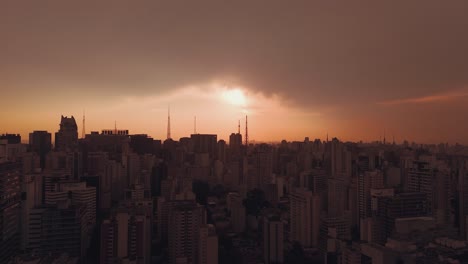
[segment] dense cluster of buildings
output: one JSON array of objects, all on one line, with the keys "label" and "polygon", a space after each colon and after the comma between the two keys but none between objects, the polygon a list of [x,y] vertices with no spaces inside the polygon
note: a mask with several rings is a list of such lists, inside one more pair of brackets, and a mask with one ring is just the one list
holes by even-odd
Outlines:
[{"label": "dense cluster of buildings", "polygon": [[175,141],[169,137],[163,142],[141,134],[130,134],[128,130],[107,129],[78,137],[78,129],[75,119],[62,116],[59,129],[54,138],[48,131],[35,131],[30,134],[28,144],[22,143],[20,135],[8,134],[0,136],[0,263],[121,263],[136,264],[163,263],[186,264],[245,263],[464,263],[468,258],[468,149],[460,145],[436,145],[398,144],[385,142],[361,143],[342,142],[337,139],[294,142],[283,141],[278,144],[247,144],[240,132],[230,134],[229,143],[210,134],[193,134]]}]

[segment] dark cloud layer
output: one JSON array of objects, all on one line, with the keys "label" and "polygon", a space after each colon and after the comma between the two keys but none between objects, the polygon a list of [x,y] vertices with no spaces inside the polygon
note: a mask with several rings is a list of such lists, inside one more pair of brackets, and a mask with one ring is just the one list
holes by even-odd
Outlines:
[{"label": "dark cloud layer", "polygon": [[[468,2],[464,1],[430,1],[268,1],[141,1],[50,1],[2,1],[0,9],[0,31],[2,40],[0,44],[0,74],[2,87],[40,88],[52,91],[58,87],[88,90],[92,93],[137,94],[155,93],[183,85],[218,79],[235,82],[266,93],[279,93],[303,103],[321,104],[371,100],[377,101],[427,95],[464,87],[468,81],[468,15]],[[16,89],[6,92],[14,95],[20,91]]]}]

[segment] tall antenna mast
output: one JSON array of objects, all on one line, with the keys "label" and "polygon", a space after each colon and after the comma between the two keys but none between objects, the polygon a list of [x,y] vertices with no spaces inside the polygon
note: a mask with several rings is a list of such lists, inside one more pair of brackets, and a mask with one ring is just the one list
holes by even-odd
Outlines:
[{"label": "tall antenna mast", "polygon": [[197,120],[195,115],[194,118],[194,134],[197,134],[197,131],[196,122]]},{"label": "tall antenna mast", "polygon": [[240,134],[240,120],[238,120],[238,134]]},{"label": "tall antenna mast", "polygon": [[82,137],[84,140],[85,136],[85,130],[86,132],[85,127],[85,110],[83,110],[83,117],[82,124],[83,122],[82,127]]},{"label": "tall antenna mast", "polygon": [[115,122],[114,135],[118,134],[117,133],[117,129],[116,120]]},{"label": "tall antenna mast", "polygon": [[171,139],[171,135],[170,120],[170,106],[168,106],[168,115],[167,130],[167,139]]},{"label": "tall antenna mast", "polygon": [[246,114],[246,121],[245,136],[245,145],[248,146],[248,118]]}]

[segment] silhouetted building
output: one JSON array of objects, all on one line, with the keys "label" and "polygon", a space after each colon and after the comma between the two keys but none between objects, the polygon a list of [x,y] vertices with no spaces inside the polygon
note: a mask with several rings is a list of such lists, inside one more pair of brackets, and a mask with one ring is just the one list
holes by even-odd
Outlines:
[{"label": "silhouetted building", "polygon": [[217,155],[217,135],[207,134],[193,134],[192,133],[191,138],[193,142],[194,150],[195,153],[208,153],[212,159],[216,157]]},{"label": "silhouetted building", "polygon": [[216,230],[213,225],[209,224],[209,225],[200,226],[199,237],[198,263],[209,264],[218,264],[218,238],[216,234]]},{"label": "silhouetted building", "polygon": [[89,246],[90,238],[87,222],[88,221],[85,206],[79,205],[71,205],[70,200],[62,200],[55,205],[39,207],[31,210],[30,217],[30,223],[29,233],[30,243],[27,248],[38,255],[43,256],[51,254],[57,254],[66,253],[71,256],[78,257],[85,257]]},{"label": "silhouetted building", "polygon": [[18,252],[20,244],[20,207],[21,191],[20,186],[21,166],[21,162],[8,162],[6,163],[0,163],[0,263],[6,263]]},{"label": "silhouetted building", "polygon": [[204,207],[196,204],[195,201],[180,201],[173,206],[169,216],[168,240],[169,244],[169,263],[196,263],[198,258],[199,244],[199,232],[201,227],[206,224],[206,215]]},{"label": "silhouetted building", "polygon": [[284,238],[283,223],[278,216],[271,216],[265,218],[263,225],[263,251],[264,261],[266,264],[275,263],[283,263],[284,259]]},{"label": "silhouetted building", "polygon": [[60,127],[59,131],[55,133],[55,149],[59,151],[72,151],[76,149],[78,141],[78,130],[76,122],[74,117],[72,116],[69,118],[65,116],[61,116],[61,120]]},{"label": "silhouetted building", "polygon": [[49,133],[46,131],[33,131],[35,132],[29,134],[29,147],[30,151],[32,151],[38,154],[40,158],[40,165],[43,170],[45,167],[45,162],[47,153],[51,151],[52,147],[51,133]]}]

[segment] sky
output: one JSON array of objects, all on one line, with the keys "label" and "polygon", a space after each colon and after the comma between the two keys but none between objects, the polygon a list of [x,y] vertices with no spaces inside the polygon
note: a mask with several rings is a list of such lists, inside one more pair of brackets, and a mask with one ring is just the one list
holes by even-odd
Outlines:
[{"label": "sky", "polygon": [[278,0],[238,1],[159,1],[155,0],[69,1],[0,0],[0,133],[21,133],[25,139],[32,130],[57,131],[61,115],[76,117],[81,136],[83,111],[86,115],[86,132],[117,127],[135,133],[144,133],[159,139],[165,139],[168,109],[170,105],[172,137],[176,139],[194,132],[194,119],[196,115],[198,133],[215,133],[224,139],[237,130],[239,119],[244,132],[246,114],[249,121],[249,138],[257,141],[302,140],[306,137],[325,139],[326,135],[346,140],[378,141],[385,133],[387,140],[427,142],[468,143],[468,26],[468,1],[411,1],[360,1],[282,1]]}]

